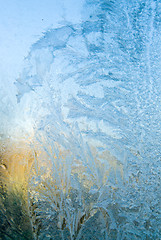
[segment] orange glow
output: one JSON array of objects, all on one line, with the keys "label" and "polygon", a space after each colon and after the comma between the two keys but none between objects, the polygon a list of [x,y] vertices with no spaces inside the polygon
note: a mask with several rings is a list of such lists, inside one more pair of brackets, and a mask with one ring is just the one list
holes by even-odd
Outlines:
[{"label": "orange glow", "polygon": [[26,189],[29,176],[30,176],[30,172],[31,168],[34,158],[32,152],[32,151],[26,143],[22,141],[20,142],[9,141],[5,141],[4,143],[0,145],[1,149],[1,160],[0,164],[1,178],[3,183],[9,188],[10,188],[16,185],[17,188],[22,188],[23,190]]}]

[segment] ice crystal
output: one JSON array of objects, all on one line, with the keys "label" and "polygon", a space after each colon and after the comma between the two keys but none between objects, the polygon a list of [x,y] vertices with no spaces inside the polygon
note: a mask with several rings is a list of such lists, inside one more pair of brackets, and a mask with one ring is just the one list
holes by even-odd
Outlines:
[{"label": "ice crystal", "polygon": [[81,23],[73,26],[68,23],[60,28],[48,30],[32,47],[31,51],[25,61],[25,66],[19,79],[15,83],[18,90],[17,99],[21,104],[29,107],[28,116],[35,120],[35,136],[41,149],[40,154],[36,155],[29,184],[29,198],[31,219],[36,239],[124,239],[161,239],[161,170],[160,151],[161,93],[160,79],[161,51],[160,43],[161,37],[161,5],[159,1],[135,1],[86,0]]}]

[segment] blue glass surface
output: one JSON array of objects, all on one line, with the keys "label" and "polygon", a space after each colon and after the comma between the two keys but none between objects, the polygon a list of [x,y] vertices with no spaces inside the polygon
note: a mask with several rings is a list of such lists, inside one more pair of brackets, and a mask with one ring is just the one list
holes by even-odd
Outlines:
[{"label": "blue glass surface", "polygon": [[[18,78],[14,82],[16,89],[16,97],[15,124],[20,126],[20,137],[24,136],[30,143],[33,158],[27,190],[28,194],[28,210],[34,239],[109,239],[113,240],[150,239],[161,239],[161,233],[161,135],[161,44],[161,5],[160,1],[145,0],[129,1],[86,0],[83,5],[82,20],[78,23],[65,22],[57,28],[52,28],[45,32],[42,37],[33,44],[29,53],[24,60],[24,66]],[[27,138],[23,130],[28,131]],[[3,126],[3,136],[5,136],[5,131]]]}]

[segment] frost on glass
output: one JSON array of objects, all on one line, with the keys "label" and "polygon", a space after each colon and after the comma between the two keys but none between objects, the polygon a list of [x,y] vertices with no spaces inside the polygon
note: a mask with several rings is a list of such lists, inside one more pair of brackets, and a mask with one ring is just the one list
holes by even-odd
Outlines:
[{"label": "frost on glass", "polygon": [[19,78],[15,83],[17,90],[17,101],[21,108],[20,118],[24,115],[33,120],[34,124],[34,142],[31,147],[33,151],[33,163],[28,188],[28,205],[30,219],[35,239],[118,239],[161,239],[161,155],[160,148],[161,127],[161,67],[161,1],[124,1],[86,0],[82,14],[82,23],[74,25],[67,24],[57,29],[52,29],[44,33],[43,37],[34,44],[25,60],[25,66]]}]

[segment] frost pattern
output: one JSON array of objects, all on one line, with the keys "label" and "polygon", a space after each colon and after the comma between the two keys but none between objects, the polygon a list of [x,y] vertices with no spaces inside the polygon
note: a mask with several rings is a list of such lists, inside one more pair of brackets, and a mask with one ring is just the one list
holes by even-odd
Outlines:
[{"label": "frost pattern", "polygon": [[160,126],[161,118],[161,89],[160,85],[161,67],[161,48],[160,44],[161,36],[161,2],[156,0],[134,1],[86,0],[82,17],[82,23],[78,25],[68,25],[46,32],[42,38],[33,45],[30,53],[26,60],[24,69],[19,79],[15,83],[18,90],[17,101],[21,103],[27,103],[30,109],[28,115],[35,120],[36,134],[45,155],[35,156],[35,163],[32,178],[30,182],[30,209],[36,236],[40,239],[149,239],[161,239],[161,160],[160,142],[161,130]]}]

